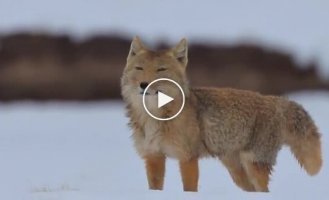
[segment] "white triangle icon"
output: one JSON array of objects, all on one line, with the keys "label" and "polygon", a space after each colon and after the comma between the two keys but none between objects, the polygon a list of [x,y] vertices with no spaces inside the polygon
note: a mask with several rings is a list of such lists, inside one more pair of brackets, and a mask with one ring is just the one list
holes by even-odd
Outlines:
[{"label": "white triangle icon", "polygon": [[160,108],[170,102],[174,100],[173,98],[159,91],[158,92],[158,108]]}]

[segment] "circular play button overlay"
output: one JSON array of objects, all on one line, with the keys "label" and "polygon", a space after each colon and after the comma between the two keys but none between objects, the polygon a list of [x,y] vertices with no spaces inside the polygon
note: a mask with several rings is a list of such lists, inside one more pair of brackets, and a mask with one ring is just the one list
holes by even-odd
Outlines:
[{"label": "circular play button overlay", "polygon": [[[165,121],[173,119],[179,115],[183,109],[185,104],[185,95],[180,85],[176,82],[170,79],[166,78],[160,78],[151,82],[144,90],[142,98],[143,106],[146,112],[153,118],[161,121]],[[168,112],[170,111],[171,116],[167,116],[163,117],[162,114]]]}]

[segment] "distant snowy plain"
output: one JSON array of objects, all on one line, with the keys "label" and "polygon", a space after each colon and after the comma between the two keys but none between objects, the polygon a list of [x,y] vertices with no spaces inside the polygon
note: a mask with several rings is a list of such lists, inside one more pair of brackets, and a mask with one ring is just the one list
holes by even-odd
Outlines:
[{"label": "distant snowy plain", "polygon": [[131,132],[127,126],[128,120],[125,116],[123,102],[79,103],[64,103],[54,102],[37,104],[29,102],[6,104],[0,104],[0,199],[13,200],[96,200],[109,199],[113,200],[128,199],[140,200],[149,199],[191,199],[195,200],[212,199],[305,199],[328,200],[329,170],[327,163],[329,152],[329,93],[315,92],[306,92],[290,95],[290,98],[302,104],[312,115],[322,134],[324,166],[320,173],[314,177],[309,177],[299,166],[287,148],[283,148],[279,154],[277,162],[270,186],[271,193],[250,193],[244,192],[234,185],[226,170],[217,160],[211,159],[200,160],[200,180],[198,193],[183,193],[177,163],[174,159],[168,161],[164,191],[150,191],[147,187],[144,165],[135,152],[130,136]]}]

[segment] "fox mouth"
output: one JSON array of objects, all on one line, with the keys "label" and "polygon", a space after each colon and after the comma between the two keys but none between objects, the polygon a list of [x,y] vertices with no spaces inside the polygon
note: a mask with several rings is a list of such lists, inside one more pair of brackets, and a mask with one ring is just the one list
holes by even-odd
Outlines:
[{"label": "fox mouth", "polygon": [[[144,91],[142,91],[141,90],[140,95],[144,95]],[[145,92],[145,95],[150,95],[150,93],[149,92]]]},{"label": "fox mouth", "polygon": [[[159,91],[159,90],[156,90],[154,94],[148,93],[150,92],[145,92],[145,90],[142,90],[140,93],[140,95],[144,95],[144,91],[145,93],[145,95],[157,95]],[[160,92],[161,92],[162,91],[160,91]]]}]

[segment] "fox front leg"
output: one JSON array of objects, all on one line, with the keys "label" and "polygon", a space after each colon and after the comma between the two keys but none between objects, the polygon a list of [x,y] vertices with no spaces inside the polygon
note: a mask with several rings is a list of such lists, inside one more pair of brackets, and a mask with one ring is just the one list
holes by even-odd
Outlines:
[{"label": "fox front leg", "polygon": [[146,168],[147,178],[149,186],[149,189],[156,190],[162,190],[163,188],[164,179],[165,171],[165,156],[159,155],[155,155],[157,156],[148,156],[144,158],[145,160],[145,164]]},{"label": "fox front leg", "polygon": [[181,174],[183,185],[184,191],[186,191],[197,192],[198,190],[199,169],[198,168],[198,159],[194,158],[187,161],[181,161],[179,162]]}]

